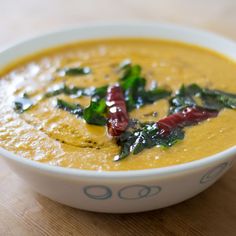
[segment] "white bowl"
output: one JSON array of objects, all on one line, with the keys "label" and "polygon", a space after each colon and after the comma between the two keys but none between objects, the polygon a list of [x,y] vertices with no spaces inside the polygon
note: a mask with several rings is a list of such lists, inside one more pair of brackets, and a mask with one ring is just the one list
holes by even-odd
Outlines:
[{"label": "white bowl", "polygon": [[[236,146],[225,151],[203,159],[179,165],[161,168],[133,171],[105,172],[107,171],[100,172],[66,168],[51,166],[32,161],[18,156],[4,149],[0,148],[0,154],[15,172],[27,182],[38,192],[53,200],[76,208],[99,212],[120,213],[125,213],[146,211],[161,208],[175,204],[190,198],[204,190],[210,186],[226,172],[231,166],[236,156]],[[143,37],[165,39],[190,43],[211,49],[235,60],[236,58],[236,44],[228,39],[206,32],[174,25],[164,24],[143,23],[127,24],[94,25],[81,27],[48,34],[25,41],[0,52],[0,68],[15,60],[40,50],[76,41],[88,39],[116,37]]]}]

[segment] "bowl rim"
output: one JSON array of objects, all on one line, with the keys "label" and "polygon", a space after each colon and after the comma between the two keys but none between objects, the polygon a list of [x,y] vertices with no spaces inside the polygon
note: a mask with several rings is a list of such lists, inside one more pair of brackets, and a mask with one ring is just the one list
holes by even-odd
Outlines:
[{"label": "bowl rim", "polygon": [[136,170],[109,171],[86,170],[84,169],[55,166],[46,163],[42,163],[19,156],[0,147],[0,155],[17,163],[31,168],[40,171],[47,173],[70,176],[80,177],[101,179],[109,177],[110,178],[122,179],[127,178],[133,178],[149,176],[164,176],[168,175],[169,176],[173,174],[179,173],[183,173],[188,171],[192,171],[191,172],[200,168],[207,168],[208,166],[212,166],[212,164],[220,162],[224,163],[226,159],[235,155],[236,153],[236,145],[222,152],[197,160],[180,164],[165,167],[155,168]]},{"label": "bowl rim", "polygon": [[[156,176],[164,176],[179,173],[179,172],[194,171],[194,169],[202,168],[210,166],[214,163],[222,162],[229,157],[236,155],[236,145],[223,151],[210,156],[207,156],[197,160],[180,164],[163,167],[137,170],[106,171],[90,170],[75,168],[55,166],[51,165],[47,163],[42,163],[19,156],[1,147],[0,148],[0,155],[10,160],[37,170],[42,171],[48,173],[62,175],[83,177],[102,178],[112,177],[117,179],[131,177],[142,177],[155,175]],[[4,52],[14,47],[18,47],[22,44],[28,43],[38,39],[38,40],[58,34],[64,34],[70,31],[74,31],[82,29],[87,29],[103,27],[109,27],[113,26],[118,27],[141,27],[150,26],[166,28],[170,30],[172,29],[179,30],[183,30],[190,33],[202,35],[220,40],[230,44],[236,49],[236,43],[233,41],[217,34],[204,30],[192,27],[188,27],[176,24],[151,22],[145,21],[125,22],[121,22],[99,23],[91,23],[74,27],[68,27],[42,34],[31,37],[26,39],[20,40],[17,42],[0,49],[0,55]],[[207,48],[209,47],[200,46],[203,48]],[[179,40],[180,43],[185,41]],[[174,39],[169,38],[170,41]],[[109,38],[108,36],[103,38]],[[149,36],[145,38],[150,38]],[[220,52],[220,54],[225,54]],[[193,45],[193,43],[189,43]]]}]

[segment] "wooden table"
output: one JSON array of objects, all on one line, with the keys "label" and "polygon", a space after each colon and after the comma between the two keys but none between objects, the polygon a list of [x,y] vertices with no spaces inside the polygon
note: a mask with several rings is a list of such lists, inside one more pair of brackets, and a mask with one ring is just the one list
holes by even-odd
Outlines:
[{"label": "wooden table", "polygon": [[[146,213],[123,215],[100,214],[85,212],[61,205],[35,193],[7,168],[4,162],[0,158],[0,235],[78,235],[127,235],[214,235],[224,236],[236,235],[236,165],[226,175],[211,188],[192,199],[172,207]],[[236,0],[201,0],[197,1],[191,0],[118,0],[104,0],[96,1],[88,0],[84,1],[80,0],[42,0],[38,1],[26,0],[10,0],[1,2],[0,39],[0,47],[22,38],[61,27],[83,24],[89,22],[120,20],[149,20],[166,21],[201,27],[223,34],[236,40],[236,32],[235,28],[236,20]]]}]

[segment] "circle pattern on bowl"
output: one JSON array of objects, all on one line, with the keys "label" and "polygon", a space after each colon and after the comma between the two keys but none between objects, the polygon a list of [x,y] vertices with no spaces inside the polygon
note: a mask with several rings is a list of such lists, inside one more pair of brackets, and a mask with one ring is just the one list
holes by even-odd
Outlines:
[{"label": "circle pattern on bowl", "polygon": [[129,186],[123,187],[123,188],[119,190],[118,195],[120,199],[129,200],[133,200],[140,199],[148,197],[151,197],[156,195],[161,191],[161,187],[160,186],[156,186],[138,185],[131,185]]},{"label": "circle pattern on bowl", "polygon": [[106,186],[102,185],[89,185],[91,186],[86,186],[84,189],[84,194],[88,197],[92,199],[99,200],[104,200],[108,199],[112,197],[112,193],[111,189]]},{"label": "circle pattern on bowl", "polygon": [[226,162],[224,163],[223,163],[217,166],[209,171],[201,178],[200,183],[203,184],[207,183],[214,180],[218,177],[219,177],[221,173],[225,170],[228,165],[228,163]]},{"label": "circle pattern on bowl", "polygon": [[[123,187],[119,190],[117,194],[120,199],[125,200],[134,200],[141,199],[143,198],[157,196],[155,195],[159,194],[162,188],[159,186],[138,185],[137,185],[131,185]],[[109,187],[102,185],[92,185],[84,187],[84,194],[88,197],[92,199],[99,200],[105,200],[111,198],[113,194],[112,195],[112,191]]]}]

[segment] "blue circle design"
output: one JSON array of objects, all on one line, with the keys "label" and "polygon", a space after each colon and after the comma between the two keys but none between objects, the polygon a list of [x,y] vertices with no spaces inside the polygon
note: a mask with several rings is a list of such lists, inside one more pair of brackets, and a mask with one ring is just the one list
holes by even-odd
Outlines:
[{"label": "blue circle design", "polygon": [[151,190],[148,196],[146,197],[152,197],[157,195],[161,192],[162,188],[159,186],[149,186],[149,187]]},{"label": "blue circle design", "polygon": [[200,183],[203,184],[207,183],[217,178],[225,169],[228,165],[228,163],[226,162],[224,163],[223,163],[217,166],[209,171],[201,178]]},{"label": "blue circle design", "polygon": [[[88,197],[92,199],[99,200],[104,200],[108,199],[112,197],[112,193],[111,189],[106,186],[102,185],[92,185],[84,187],[83,192],[84,190],[84,194]],[[98,193],[99,192],[101,193]]]},{"label": "blue circle design", "polygon": [[[139,198],[143,198],[147,196],[149,196],[147,195],[151,192],[150,191],[149,187],[145,186],[144,186],[139,190],[138,194]],[[139,188],[138,186],[137,188]]]},{"label": "blue circle design", "polygon": [[161,191],[161,187],[157,186],[138,185],[129,185],[131,186],[126,186],[119,190],[118,195],[120,199],[127,200],[134,200],[141,199],[147,197],[151,197],[156,195]]}]

